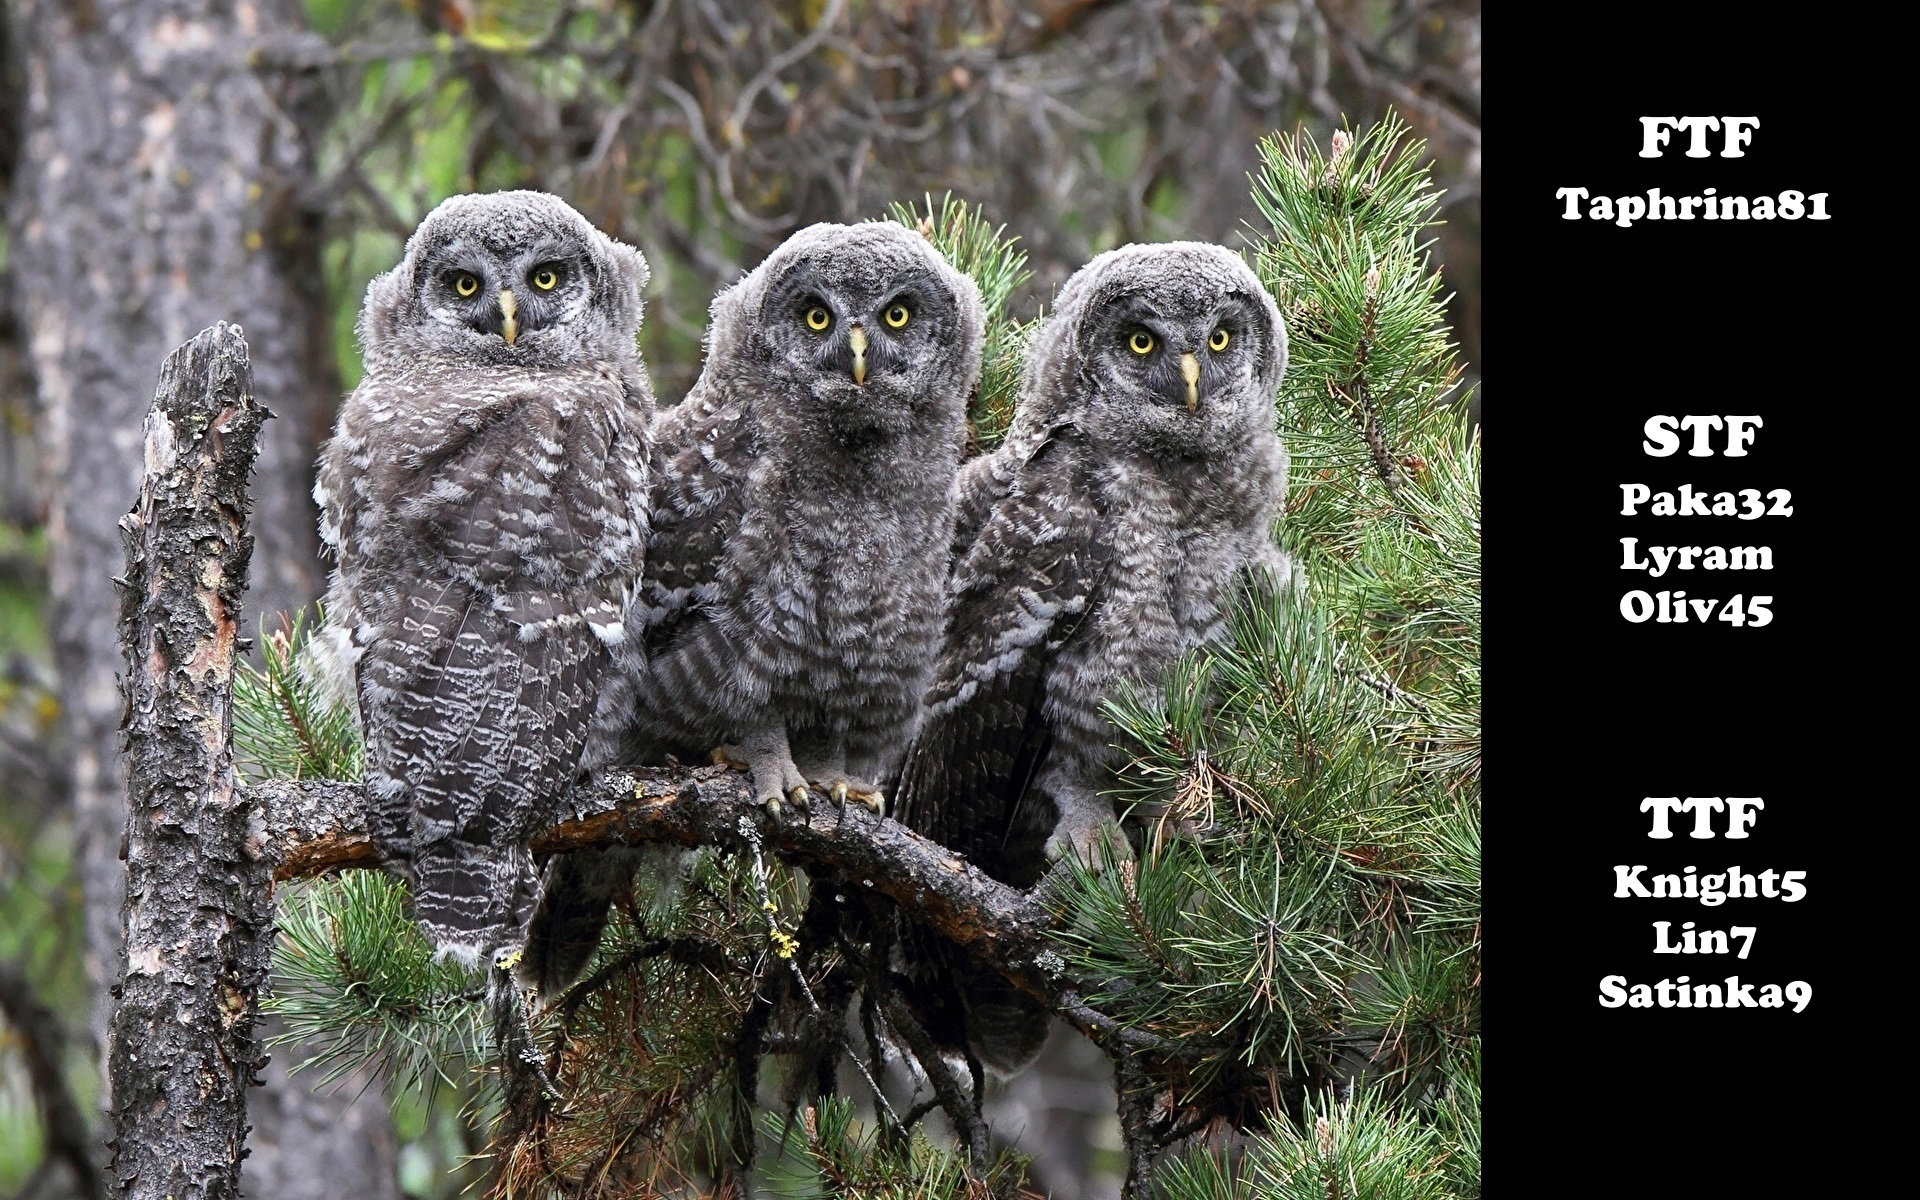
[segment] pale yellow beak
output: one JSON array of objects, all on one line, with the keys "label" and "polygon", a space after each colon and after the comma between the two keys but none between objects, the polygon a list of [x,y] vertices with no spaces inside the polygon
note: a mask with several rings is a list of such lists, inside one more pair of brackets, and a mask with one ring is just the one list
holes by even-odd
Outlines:
[{"label": "pale yellow beak", "polygon": [[518,330],[516,322],[517,300],[512,290],[503,290],[498,297],[498,302],[502,315],[502,335],[508,345],[513,345],[516,341]]},{"label": "pale yellow beak", "polygon": [[1197,410],[1199,399],[1197,384],[1200,376],[1200,366],[1195,355],[1190,351],[1181,356],[1180,366],[1181,374],[1187,389],[1186,401],[1190,413]]},{"label": "pale yellow beak", "polygon": [[860,325],[855,324],[849,332],[849,344],[853,354],[852,375],[857,385],[863,385],[866,374],[865,352],[869,344],[867,336]]}]

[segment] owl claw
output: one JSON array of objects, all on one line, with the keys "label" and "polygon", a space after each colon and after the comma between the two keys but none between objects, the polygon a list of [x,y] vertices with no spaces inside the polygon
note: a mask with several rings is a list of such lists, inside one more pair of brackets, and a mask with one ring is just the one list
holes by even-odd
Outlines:
[{"label": "owl claw", "polygon": [[1062,821],[1045,844],[1044,851],[1049,863],[1071,857],[1090,867],[1099,866],[1103,861],[1126,862],[1133,860],[1132,848],[1118,823],[1109,818],[1092,824]]},{"label": "owl claw", "polygon": [[885,795],[879,788],[856,777],[836,775],[827,790],[836,807],[844,808],[849,799],[856,800],[876,815],[884,815]]},{"label": "owl claw", "polygon": [[775,737],[744,738],[740,744],[727,744],[716,747],[711,754],[713,762],[748,772],[755,803],[762,805],[771,816],[780,817],[788,804],[798,809],[807,809],[810,798],[805,777],[793,764],[786,748],[784,732]]}]

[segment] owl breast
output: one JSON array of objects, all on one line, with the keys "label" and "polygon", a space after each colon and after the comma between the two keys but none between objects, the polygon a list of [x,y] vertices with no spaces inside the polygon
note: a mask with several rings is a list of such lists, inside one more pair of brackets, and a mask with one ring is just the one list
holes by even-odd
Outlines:
[{"label": "owl breast", "polygon": [[1114,761],[1113,731],[1100,709],[1127,684],[1153,689],[1163,671],[1182,655],[1223,635],[1230,608],[1249,566],[1275,556],[1264,517],[1269,490],[1258,479],[1195,486],[1170,478],[1154,464],[1120,461],[1109,466],[1100,485],[1110,504],[1111,563],[1098,607],[1059,654],[1048,680],[1048,709],[1060,748],[1090,762]]},{"label": "owl breast", "polygon": [[861,712],[869,723],[886,709],[902,720],[914,709],[929,675],[939,636],[946,542],[952,509],[944,487],[878,493],[861,487],[827,486],[794,499],[780,548],[761,593],[769,622],[762,635],[778,644],[778,657],[791,666],[773,679],[773,691],[785,707],[804,719],[811,712],[833,724]]}]

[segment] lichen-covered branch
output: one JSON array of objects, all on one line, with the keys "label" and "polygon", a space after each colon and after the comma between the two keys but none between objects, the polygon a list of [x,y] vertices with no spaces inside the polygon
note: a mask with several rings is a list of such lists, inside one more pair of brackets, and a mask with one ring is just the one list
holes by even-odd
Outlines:
[{"label": "lichen-covered branch", "polygon": [[[661,842],[752,850],[741,830],[757,831],[760,850],[832,875],[844,887],[865,887],[885,896],[941,936],[973,953],[1145,1079],[1139,1054],[1163,1062],[1187,1057],[1188,1052],[1145,1030],[1132,1028],[1086,1005],[1047,938],[1053,922],[1052,877],[1027,892],[1000,883],[935,842],[856,804],[842,809],[825,806],[772,819],[757,805],[745,776],[722,767],[617,769],[601,774],[572,792],[533,845],[536,852],[571,851],[606,845]],[[383,864],[365,824],[366,805],[356,784],[317,781],[263,783],[247,789],[257,815],[253,849],[284,880]],[[964,1133],[973,1162],[984,1162],[985,1133],[954,1079],[935,1079],[939,1102]],[[931,1073],[941,1069],[937,1053],[895,995],[882,1001],[894,1026]],[[1161,1144],[1156,1141],[1138,1146],[1136,1156],[1150,1156]]]},{"label": "lichen-covered branch", "polygon": [[126,653],[124,734],[129,767],[123,955],[108,1039],[112,1195],[150,1200],[172,1197],[237,1198],[247,1127],[245,1092],[263,1059],[254,1031],[259,990],[268,980],[271,866],[250,851],[250,796],[238,786],[231,759],[231,689],[250,554],[248,482],[266,412],[254,399],[246,344],[238,328],[223,323],[201,333],[167,359],[145,428],[145,467],[139,497],[121,525],[126,551],[120,633]]},{"label": "lichen-covered branch", "polygon": [[[854,804],[842,810],[823,803],[810,811],[770,819],[755,802],[745,776],[718,766],[693,769],[637,768],[608,771],[573,792],[551,826],[534,839],[535,852],[569,851],[604,845],[670,842],[685,845],[743,846],[738,823],[744,818],[759,829],[765,850],[801,864],[830,868],[857,886],[872,887],[955,943],[969,949],[1045,1004],[1073,996],[1045,937],[1052,918],[1041,887],[1027,893],[998,882],[938,844]],[[254,850],[284,880],[382,864],[368,830],[358,785],[333,782],[276,782],[246,788],[255,810]],[[1063,1013],[1102,1043],[1111,1033]]]}]

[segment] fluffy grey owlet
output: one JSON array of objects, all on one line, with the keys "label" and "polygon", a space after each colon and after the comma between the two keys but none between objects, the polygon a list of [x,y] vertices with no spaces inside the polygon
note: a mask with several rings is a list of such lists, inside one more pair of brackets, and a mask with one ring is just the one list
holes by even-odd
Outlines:
[{"label": "fluffy grey owlet", "polygon": [[[898,817],[1007,884],[1029,888],[1063,852],[1087,854],[1114,812],[1105,796],[1121,757],[1100,706],[1127,683],[1153,687],[1174,658],[1221,633],[1234,591],[1254,571],[1284,583],[1291,571],[1269,532],[1284,498],[1286,457],[1274,431],[1274,402],[1288,347],[1276,304],[1238,255],[1207,243],[1132,245],[1098,256],[1068,280],[1030,348],[1014,423],[1003,445],[963,470],[941,658],[898,789]],[[1046,1015],[1003,980],[931,938],[909,933],[909,965],[934,1035],[1004,1072],[1017,1069],[1038,1052]]]},{"label": "fluffy grey owlet", "polygon": [[881,809],[880,783],[905,749],[938,646],[955,477],[965,435],[965,407],[979,371],[985,317],[977,289],[919,234],[894,222],[814,225],[793,235],[712,305],[705,367],[688,397],[654,422],[653,521],[644,586],[629,618],[630,641],[643,648],[633,732],[641,756],[719,757],[748,769],[757,798],[776,812],[784,801],[804,807],[813,787]]},{"label": "fluffy grey owlet", "polygon": [[648,267],[639,252],[607,237],[561,200],[538,192],[454,196],[428,215],[409,240],[402,263],[370,284],[358,328],[366,369],[320,459],[321,536],[338,561],[329,589],[325,642],[353,682],[366,743],[366,780],[376,837],[390,856],[409,865],[417,923],[439,952],[471,963],[520,943],[538,884],[527,843],[545,806],[614,745],[608,716],[629,707],[612,651],[625,637],[625,610],[642,567],[646,535],[647,429],[654,404],[635,343]]},{"label": "fluffy grey owlet", "polygon": [[[712,304],[703,372],[682,404],[661,413],[653,425],[651,530],[644,584],[629,617],[625,657],[636,689],[627,749],[639,760],[727,761],[748,770],[757,799],[777,814],[783,803],[806,806],[812,788],[881,809],[880,783],[905,747],[937,649],[955,478],[965,433],[965,408],[979,371],[985,319],[977,288],[917,233],[893,222],[815,225],[797,232]],[[554,984],[574,976],[593,954],[613,897],[637,859],[630,851],[571,854],[555,863],[530,942],[529,963]]]}]

